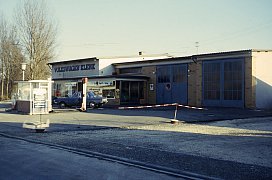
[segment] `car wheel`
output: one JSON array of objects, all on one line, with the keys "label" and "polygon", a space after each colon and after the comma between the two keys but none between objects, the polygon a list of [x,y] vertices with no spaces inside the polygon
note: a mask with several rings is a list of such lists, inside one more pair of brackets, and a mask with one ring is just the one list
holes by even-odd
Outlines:
[{"label": "car wheel", "polygon": [[66,106],[67,105],[63,102],[60,102],[59,105],[60,108],[65,108]]},{"label": "car wheel", "polygon": [[96,103],[90,102],[89,105],[91,109],[94,109],[96,105],[94,104]]}]

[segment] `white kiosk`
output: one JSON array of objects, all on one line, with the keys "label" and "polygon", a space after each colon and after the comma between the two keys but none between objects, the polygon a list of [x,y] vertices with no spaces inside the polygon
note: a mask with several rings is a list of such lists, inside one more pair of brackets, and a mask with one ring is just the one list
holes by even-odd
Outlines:
[{"label": "white kiosk", "polygon": [[26,121],[23,124],[23,128],[32,129],[36,130],[36,132],[44,132],[45,129],[48,128],[50,123],[48,118],[46,121],[41,120],[42,114],[48,114],[51,110],[52,112],[52,98],[51,94],[52,90],[52,82],[54,81],[48,80],[31,80],[29,81],[21,81],[17,82],[18,84],[17,88],[17,92],[15,96],[15,108],[16,108],[18,112],[26,113],[30,115],[35,115],[39,114],[40,115],[38,120],[34,122],[30,122]]}]

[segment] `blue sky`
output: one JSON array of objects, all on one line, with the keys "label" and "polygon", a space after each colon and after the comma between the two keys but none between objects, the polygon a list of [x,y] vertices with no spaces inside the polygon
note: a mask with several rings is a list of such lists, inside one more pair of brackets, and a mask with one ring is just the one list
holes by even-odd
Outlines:
[{"label": "blue sky", "polygon": [[[58,38],[57,59],[69,59],[100,56],[112,56],[137,55],[138,51],[143,51],[144,54],[155,54],[168,53],[177,56],[191,55],[197,52],[194,42],[199,42],[198,53],[204,53],[246,49],[272,49],[272,13],[271,9],[272,5],[272,0],[136,0],[46,0],[50,11],[50,16],[58,21],[59,27]],[[14,8],[22,1],[18,0],[0,0],[0,10],[12,23],[12,15]]]}]

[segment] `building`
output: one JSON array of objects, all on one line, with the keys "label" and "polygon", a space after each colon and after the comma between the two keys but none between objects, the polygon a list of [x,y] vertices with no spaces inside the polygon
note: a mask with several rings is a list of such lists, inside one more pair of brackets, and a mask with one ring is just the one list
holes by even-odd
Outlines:
[{"label": "building", "polygon": [[111,105],[130,104],[153,104],[178,103],[186,105],[197,106],[233,107],[244,108],[251,108],[272,109],[272,74],[269,72],[272,67],[272,50],[243,50],[237,51],[203,54],[181,57],[158,56],[146,57],[106,58],[102,59],[94,58],[82,59],[51,63],[52,67],[52,80],[56,82],[54,92],[56,96],[59,91],[67,95],[73,91],[80,90],[81,77],[88,77],[88,90],[92,90],[104,96],[108,97]]},{"label": "building", "polygon": [[61,61],[48,63],[50,64],[52,69],[52,79],[54,79],[53,92],[53,96],[68,96],[72,95],[75,91],[82,91],[82,78],[87,77],[88,79],[87,89],[93,91],[97,94],[107,97],[110,105],[119,105],[123,103],[132,103],[139,104],[138,100],[132,98],[128,99],[127,95],[127,91],[125,89],[125,84],[128,82],[133,82],[134,86],[130,86],[133,88],[138,88],[134,90],[141,97],[143,97],[143,88],[144,84],[146,84],[148,77],[139,74],[133,75],[123,75],[117,74],[115,69],[112,63],[131,62],[139,62],[147,60],[155,60],[160,59],[169,58],[168,54],[155,55],[143,56],[141,53],[137,56],[108,57],[96,58],[97,57],[80,59]]}]

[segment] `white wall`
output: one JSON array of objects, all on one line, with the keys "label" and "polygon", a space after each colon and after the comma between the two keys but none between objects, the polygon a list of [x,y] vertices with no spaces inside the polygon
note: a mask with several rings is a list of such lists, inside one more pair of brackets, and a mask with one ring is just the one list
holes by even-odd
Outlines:
[{"label": "white wall", "polygon": [[99,75],[112,75],[113,71],[114,71],[114,67],[111,65],[114,63],[131,62],[138,61],[151,60],[156,59],[160,59],[169,58],[169,55],[168,57],[166,53],[165,55],[160,55],[146,56],[142,55],[144,56],[126,57],[118,57],[102,58],[104,57],[99,58]]},{"label": "white wall", "polygon": [[272,52],[254,52],[252,53],[253,59],[253,67],[255,71],[255,77],[257,81],[256,88],[256,108],[267,109],[272,109]]}]

